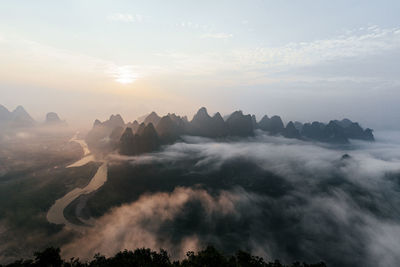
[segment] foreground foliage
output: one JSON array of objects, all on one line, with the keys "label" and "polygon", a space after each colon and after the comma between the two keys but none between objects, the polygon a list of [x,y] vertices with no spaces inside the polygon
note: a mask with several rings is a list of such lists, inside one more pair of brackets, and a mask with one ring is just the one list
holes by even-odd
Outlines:
[{"label": "foreground foliage", "polygon": [[187,252],[186,258],[181,261],[171,261],[166,250],[161,250],[158,252],[143,248],[132,251],[125,250],[116,254],[115,256],[108,258],[99,254],[94,255],[93,260],[86,262],[73,258],[68,261],[61,259],[59,248],[48,248],[41,252],[36,252],[34,260],[19,260],[4,266],[11,267],[29,266],[52,267],[96,267],[117,266],[122,267],[126,266],[157,267],[206,267],[210,266],[227,267],[306,267],[326,267],[325,263],[321,262],[319,263],[311,264],[296,262],[290,265],[281,264],[277,259],[273,262],[266,262],[260,257],[255,256],[243,251],[239,251],[233,256],[226,256],[212,246],[208,246],[207,248],[197,253],[191,251]]}]

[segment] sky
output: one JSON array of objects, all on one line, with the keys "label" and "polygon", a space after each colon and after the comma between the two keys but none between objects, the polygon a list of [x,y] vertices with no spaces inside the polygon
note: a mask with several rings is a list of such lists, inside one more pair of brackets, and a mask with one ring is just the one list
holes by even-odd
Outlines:
[{"label": "sky", "polygon": [[279,114],[286,123],[290,120],[310,121],[349,118],[376,129],[400,129],[400,108],[398,104],[400,97],[400,1],[387,1],[325,1],[307,0],[289,1],[245,0],[213,1],[173,0],[169,1],[79,0],[62,1],[41,0],[31,1],[16,0],[10,1],[0,0],[0,103],[11,110],[22,104],[37,120],[43,120],[45,112],[54,111],[71,124],[90,125],[95,118],[103,120],[113,113],[119,113],[128,121],[154,110],[160,114],[171,112],[191,117],[198,108],[206,106],[211,114],[218,111],[225,115],[239,109],[257,116]]}]

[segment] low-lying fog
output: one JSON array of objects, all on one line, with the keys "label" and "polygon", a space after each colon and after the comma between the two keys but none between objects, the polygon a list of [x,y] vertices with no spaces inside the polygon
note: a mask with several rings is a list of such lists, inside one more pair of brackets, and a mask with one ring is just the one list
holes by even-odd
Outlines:
[{"label": "low-lying fog", "polygon": [[[175,257],[182,257],[187,250],[195,250],[209,243],[226,250],[247,249],[270,260],[277,258],[287,262],[297,259],[311,261],[325,260],[329,266],[395,266],[400,260],[400,215],[399,211],[400,197],[400,134],[396,132],[375,133],[377,141],[373,143],[353,141],[351,146],[338,147],[258,134],[255,138],[226,142],[217,142],[202,138],[186,137],[185,141],[167,146],[160,152],[134,157],[111,156],[113,164],[123,161],[136,165],[163,162],[173,165],[181,160],[196,159],[196,163],[188,172],[201,169],[204,176],[217,170],[226,162],[237,160],[249,161],[261,169],[279,176],[285,184],[284,195],[274,196],[258,191],[250,191],[238,186],[212,192],[205,186],[182,187],[178,183],[172,192],[144,194],[135,202],[116,207],[96,221],[94,226],[85,233],[62,247],[63,256],[89,258],[98,252],[110,255],[120,250],[140,247],[165,248]],[[240,179],[257,179],[242,174]]]}]

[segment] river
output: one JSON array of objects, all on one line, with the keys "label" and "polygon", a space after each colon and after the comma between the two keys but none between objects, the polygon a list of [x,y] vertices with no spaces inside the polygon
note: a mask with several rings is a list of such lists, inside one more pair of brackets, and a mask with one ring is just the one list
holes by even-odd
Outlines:
[{"label": "river", "polygon": [[[108,168],[106,160],[101,160],[102,164],[97,171],[90,181],[85,187],[81,188],[76,188],[69,192],[64,196],[56,201],[50,208],[47,214],[47,219],[50,223],[59,224],[63,224],[72,229],[77,230],[82,230],[83,226],[74,224],[70,222],[65,218],[64,214],[64,210],[69,204],[80,196],[84,194],[88,194],[100,188],[107,180],[107,176]],[[92,161],[95,161],[95,157],[91,153],[85,141],[77,138],[77,134],[69,141],[78,143],[82,148],[84,152],[83,158],[79,160],[74,163],[67,166],[67,168],[79,167],[84,165]]]}]

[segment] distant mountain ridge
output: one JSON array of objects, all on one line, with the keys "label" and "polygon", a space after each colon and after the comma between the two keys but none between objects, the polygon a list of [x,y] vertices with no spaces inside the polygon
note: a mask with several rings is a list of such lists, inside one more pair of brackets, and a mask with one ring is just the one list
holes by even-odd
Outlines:
[{"label": "distant mountain ridge", "polygon": [[47,113],[45,119],[44,123],[40,123],[34,120],[30,115],[25,109],[24,107],[20,105],[16,107],[13,111],[9,111],[5,106],[0,105],[0,125],[3,129],[10,130],[22,128],[28,128],[36,126],[49,126],[62,125],[66,125],[65,121],[60,119],[57,113],[53,112]]},{"label": "distant mountain ridge", "polygon": [[107,120],[103,122],[96,120],[92,129],[88,134],[86,139],[89,144],[99,149],[116,150],[125,155],[136,155],[157,150],[162,145],[171,144],[177,141],[184,135],[200,136],[210,138],[243,137],[253,136],[256,130],[261,130],[271,135],[275,135],[307,141],[315,141],[336,144],[348,144],[350,139],[355,139],[367,141],[374,141],[373,130],[368,128],[364,129],[357,123],[348,119],[338,120],[331,120],[327,124],[320,122],[304,123],[289,121],[285,126],[280,116],[275,115],[270,118],[266,115],[257,123],[255,115],[245,114],[241,111],[235,111],[224,119],[218,112],[210,116],[206,108],[202,106],[189,122],[186,116],[182,117],[170,113],[162,117],[155,112],[151,112],[140,125],[136,120],[125,124],[122,118],[119,114],[113,115]]}]

